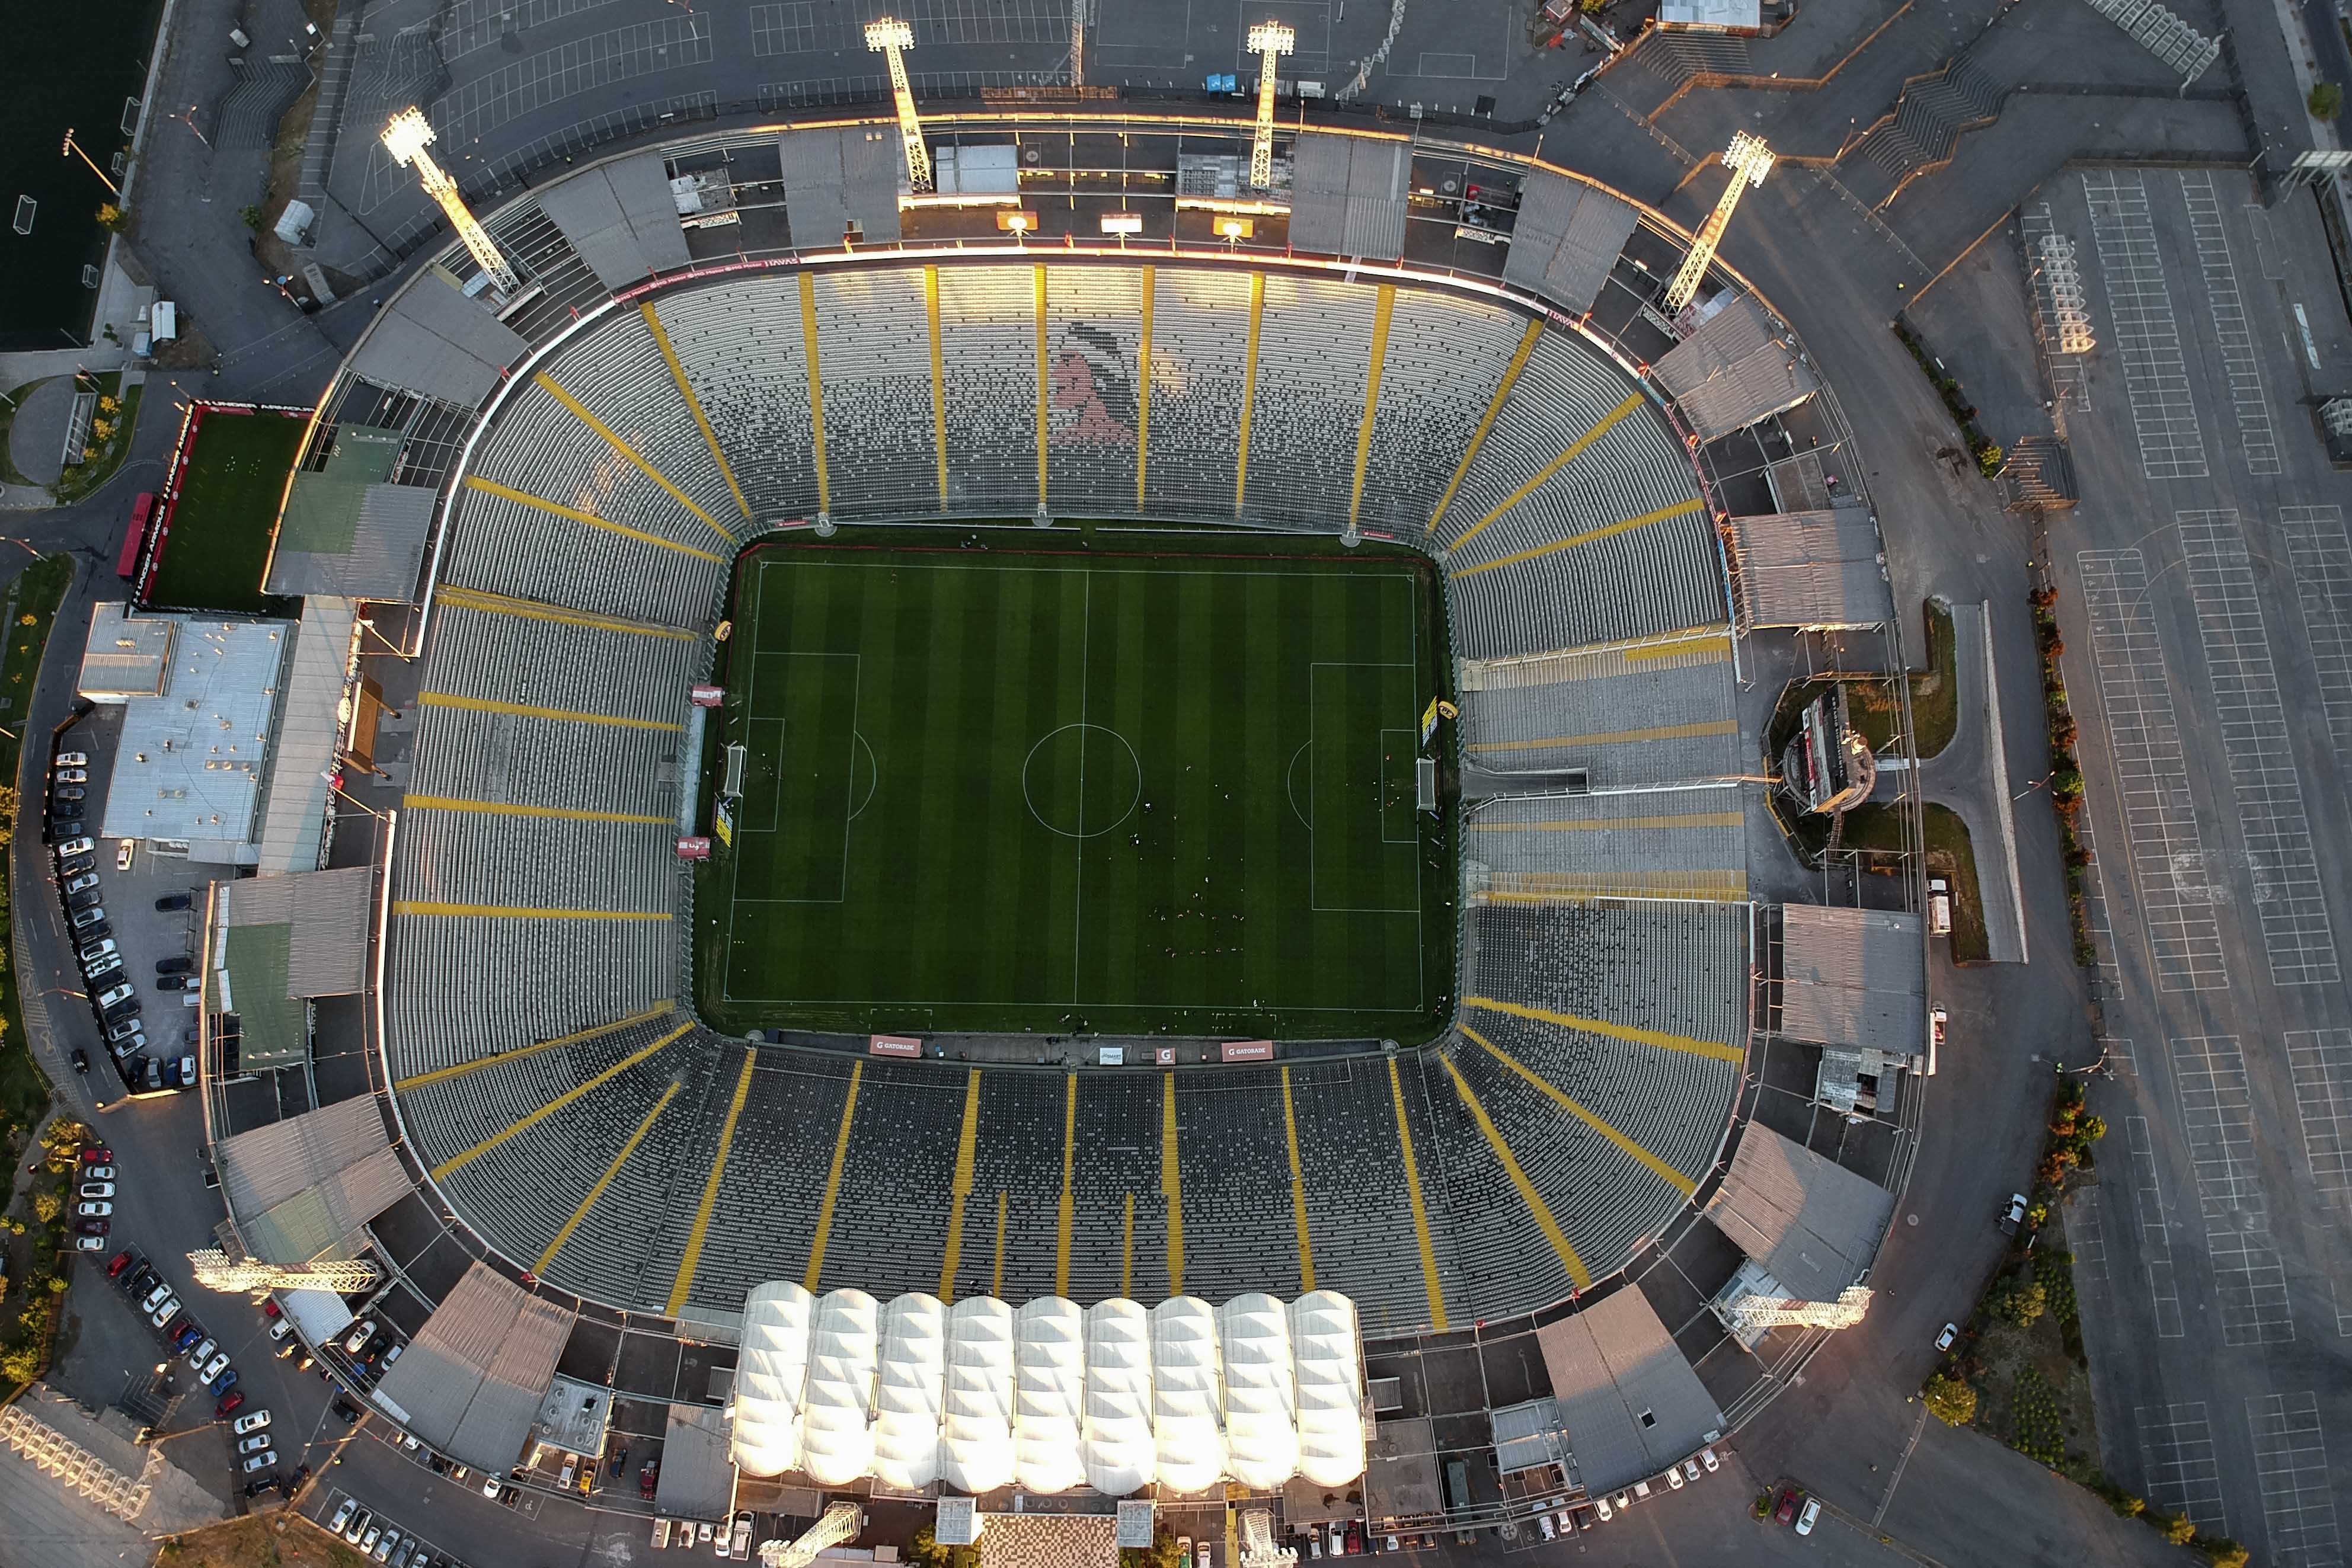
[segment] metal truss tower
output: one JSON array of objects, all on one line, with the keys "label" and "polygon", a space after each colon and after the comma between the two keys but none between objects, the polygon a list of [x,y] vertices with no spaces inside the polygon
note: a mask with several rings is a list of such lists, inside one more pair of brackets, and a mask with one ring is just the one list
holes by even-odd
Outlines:
[{"label": "metal truss tower", "polygon": [[1679,312],[1691,302],[1717,250],[1723,234],[1744,192],[1751,185],[1760,185],[1774,162],[1774,156],[1760,138],[1744,131],[1736,133],[1722,160],[1732,172],[1732,179],[1697,235],[1692,249],[1667,289],[1664,307],[1669,315]]},{"label": "metal truss tower", "polygon": [[382,143],[399,164],[415,167],[425,193],[438,204],[472,257],[502,294],[511,295],[520,288],[519,275],[466,205],[456,182],[425,149],[436,139],[422,111],[414,106],[394,116],[381,134]]},{"label": "metal truss tower", "polygon": [[869,50],[886,54],[891,85],[905,153],[910,193],[929,193],[935,187],[930,158],[921,131],[909,80],[903,61],[903,52],[915,45],[912,28],[908,23],[886,16],[865,26],[865,37]]},{"label": "metal truss tower", "polygon": [[1250,187],[1263,192],[1272,184],[1272,155],[1273,119],[1278,58],[1292,52],[1296,42],[1295,28],[1278,22],[1269,22],[1251,26],[1246,36],[1247,47],[1259,56],[1261,63],[1255,124],[1250,164]]}]

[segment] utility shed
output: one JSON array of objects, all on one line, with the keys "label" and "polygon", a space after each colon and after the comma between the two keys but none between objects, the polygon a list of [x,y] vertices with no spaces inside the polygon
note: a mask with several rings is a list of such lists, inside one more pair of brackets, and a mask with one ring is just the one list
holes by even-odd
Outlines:
[{"label": "utility shed", "polygon": [[1705,1207],[1706,1217],[1749,1258],[1760,1264],[1797,1300],[1835,1302],[1844,1290],[1857,1283],[1872,1259],[1893,1210],[1895,1197],[1885,1189],[1756,1123],[1743,1130],[1727,1175]]}]

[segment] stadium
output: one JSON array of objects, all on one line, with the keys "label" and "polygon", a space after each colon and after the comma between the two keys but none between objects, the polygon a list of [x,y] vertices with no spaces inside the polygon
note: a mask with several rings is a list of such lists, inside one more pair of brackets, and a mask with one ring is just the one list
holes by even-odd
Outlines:
[{"label": "stadium", "polygon": [[[1151,1491],[1170,1508],[1222,1478],[1313,1518],[1332,1484],[1378,1529],[1495,1523],[1672,1468],[1769,1397],[1865,1299],[1870,1260],[1902,1189],[1915,1098],[1895,1087],[1924,1036],[1924,936],[1915,877],[1826,877],[1790,849],[1769,752],[1781,688],[1827,658],[1876,679],[1902,669],[1875,520],[1841,420],[1788,324],[1718,261],[1680,312],[1660,308],[1691,237],[1664,218],[1552,163],[1369,129],[1284,129],[1267,193],[1232,120],[1037,110],[958,115],[932,154],[977,170],[1002,148],[1020,178],[995,195],[910,198],[887,120],[717,133],[611,157],[483,209],[516,287],[454,242],[388,300],[318,405],[279,522],[267,587],[350,629],[352,656],[312,675],[335,717],[306,754],[373,779],[390,809],[334,812],[317,875],[366,972],[353,996],[316,1005],[359,1043],[366,1082],[282,1118],[209,1105],[236,1246],[274,1267],[368,1257],[411,1351],[373,1391],[380,1408],[440,1452],[500,1472],[614,1432],[667,1445],[659,1510],[791,1509],[769,1477],[1004,1506],[1000,1490]],[[1432,1417],[1520,1412],[1544,1477],[1367,1498],[1367,1440],[1435,1477]],[[1062,1428],[1009,1427],[1018,1474],[976,1467],[950,1431],[967,1365],[1063,1402]],[[1522,1335],[1542,1377],[1453,1404],[1406,1366]],[[562,1441],[545,1415],[563,1388],[610,1392],[593,1437]],[[1259,1347],[1288,1437],[1265,1447],[1238,1369]],[[1140,1436],[1079,1415],[1115,1364]],[[1318,1448],[1308,1408],[1360,1410],[1360,1430]],[[1123,169],[1160,171],[1106,192],[1090,176],[1116,135]],[[1183,1429],[1178,1362],[1212,1368]],[[1510,193],[1510,206],[1466,223],[1460,190]],[[1762,1087],[1801,1081],[1802,1113],[1763,1110]]]}]

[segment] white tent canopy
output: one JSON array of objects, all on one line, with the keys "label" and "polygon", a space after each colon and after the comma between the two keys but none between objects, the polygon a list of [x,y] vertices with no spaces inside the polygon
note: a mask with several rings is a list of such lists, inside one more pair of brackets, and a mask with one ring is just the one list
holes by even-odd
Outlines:
[{"label": "white tent canopy", "polygon": [[1357,1313],[1350,1298],[1320,1290],[1294,1301],[1287,1309],[1295,1371],[1299,1474],[1318,1486],[1336,1489],[1361,1475],[1366,1468],[1366,1449],[1359,1393],[1362,1387]]},{"label": "white tent canopy", "polygon": [[883,1314],[874,1444],[874,1475],[889,1487],[919,1490],[930,1485],[940,1475],[944,1419],[943,1409],[947,1310],[934,1296],[911,1292],[891,1300]]},{"label": "white tent canopy", "polygon": [[1067,1490],[1083,1483],[1082,1424],[1085,1376],[1083,1310],[1066,1298],[1047,1297],[1024,1304],[1015,1314],[1016,1406],[1014,1427],[1015,1479],[1024,1490],[1048,1494]]},{"label": "white tent canopy", "polygon": [[1297,1472],[1299,1447],[1296,1420],[1295,1375],[1287,1314],[1281,1301],[1263,1293],[1251,1293],[1228,1301],[1217,1312],[1223,1368],[1227,1471],[1234,1479],[1255,1490],[1271,1490],[1288,1480]]},{"label": "white tent canopy", "polygon": [[806,1383],[813,1297],[796,1282],[774,1281],[757,1287],[747,1296],[734,1390],[732,1458],[739,1469],[756,1477],[773,1477],[797,1467],[800,1459],[799,1410]]},{"label": "white tent canopy", "polygon": [[869,1474],[875,1458],[872,1427],[878,1354],[879,1303],[862,1290],[845,1289],[828,1292],[819,1302],[810,1338],[806,1388],[802,1407],[803,1469],[818,1486],[839,1486]]},{"label": "white tent canopy", "polygon": [[1131,1300],[1113,1299],[1097,1303],[1086,1312],[1086,1369],[1083,1464],[1087,1484],[1108,1495],[1124,1497],[1152,1482],[1156,1470],[1156,1452],[1151,1416],[1152,1400],[1150,1322],[1144,1307]]},{"label": "white tent canopy", "polygon": [[999,1489],[1013,1480],[1014,1385],[1013,1314],[1007,1303],[990,1296],[958,1301],[948,1313],[940,1473],[949,1484],[974,1495]]},{"label": "white tent canopy", "polygon": [[1177,1495],[1204,1492],[1225,1472],[1225,1447],[1222,1423],[1222,1396],[1215,1315],[1208,1302],[1190,1296],[1162,1301],[1151,1310],[1154,1393],[1153,1415],[1159,1481]]},{"label": "white tent canopy", "polygon": [[1121,1497],[1157,1484],[1164,1497],[1202,1495],[1227,1477],[1255,1491],[1274,1490],[1296,1475],[1337,1489],[1364,1471],[1357,1310],[1345,1295],[1318,1291],[1288,1304],[1266,1294],[1244,1295],[1219,1307],[1183,1296],[1150,1307],[1116,1298],[1085,1309],[1059,1296],[1013,1307],[990,1296],[946,1306],[929,1294],[907,1293],[884,1305],[860,1290],[836,1290],[818,1299],[794,1282],[760,1285],[746,1301],[733,1406],[732,1459],[745,1474],[767,1478],[796,1470],[818,1487],[842,1487],[868,1475],[897,1490],[919,1490],[937,1482],[975,1496],[1012,1485],[1044,1495],[1086,1487]]}]

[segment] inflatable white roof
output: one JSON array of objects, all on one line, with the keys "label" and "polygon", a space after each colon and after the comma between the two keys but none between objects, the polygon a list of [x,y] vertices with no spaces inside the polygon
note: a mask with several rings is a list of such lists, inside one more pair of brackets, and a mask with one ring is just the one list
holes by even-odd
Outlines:
[{"label": "inflatable white roof", "polygon": [[855,1289],[814,1297],[795,1283],[760,1285],[747,1298],[733,1406],[732,1458],[744,1472],[763,1478],[798,1470],[820,1487],[840,1486],[869,1474],[894,1488],[918,1490],[937,1481],[974,1495],[1012,1484],[1044,1494],[1087,1487],[1121,1496],[1155,1484],[1170,1496],[1201,1493],[1226,1479],[1268,1491],[1297,1474],[1324,1488],[1350,1482],[1366,1468],[1357,1315],[1350,1299],[1325,1290],[1286,1304],[1266,1294],[1244,1295],[1219,1307],[1185,1296],[1146,1307],[1121,1298],[1087,1307],[1053,1296],[1014,1307],[985,1296],[946,1306],[920,1292],[882,1303]]}]

